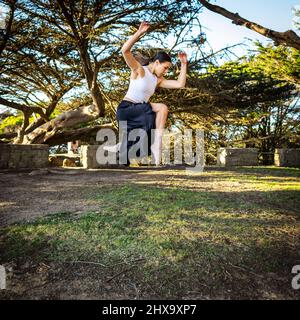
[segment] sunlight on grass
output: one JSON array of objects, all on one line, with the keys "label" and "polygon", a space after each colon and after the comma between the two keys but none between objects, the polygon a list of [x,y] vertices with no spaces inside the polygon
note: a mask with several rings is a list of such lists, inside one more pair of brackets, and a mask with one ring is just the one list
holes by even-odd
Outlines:
[{"label": "sunlight on grass", "polygon": [[[100,262],[106,265],[116,264],[130,256],[142,257],[146,260],[137,268],[137,274],[142,273],[146,281],[154,281],[153,274],[162,271],[157,282],[172,276],[182,277],[191,283],[196,264],[199,269],[218,263],[219,267],[215,272],[215,277],[222,276],[226,262],[236,265],[247,265],[255,272],[283,272],[295,258],[300,244],[300,225],[297,210],[300,206],[299,191],[299,180],[283,183],[276,181],[272,182],[272,176],[260,178],[259,188],[253,175],[246,176],[237,171],[235,179],[240,181],[247,180],[252,186],[252,190],[228,190],[198,191],[186,189],[184,180],[179,187],[171,187],[155,186],[131,183],[119,186],[112,186],[86,191],[86,197],[96,200],[100,208],[96,211],[86,212],[78,216],[68,213],[60,213],[39,219],[32,223],[12,225],[2,230],[0,236],[2,251],[1,262],[17,259],[25,259],[29,257],[36,260],[65,261],[84,260]],[[231,180],[233,174],[208,172],[207,176],[220,182]]]}]

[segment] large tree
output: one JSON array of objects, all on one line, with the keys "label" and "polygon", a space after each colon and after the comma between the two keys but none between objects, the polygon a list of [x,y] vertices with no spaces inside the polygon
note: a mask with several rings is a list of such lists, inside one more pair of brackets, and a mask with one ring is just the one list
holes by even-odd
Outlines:
[{"label": "large tree", "polygon": [[[190,60],[187,87],[180,90],[158,90],[153,100],[164,101],[169,105],[169,125],[183,123],[187,126],[201,126],[209,131],[232,125],[237,125],[240,117],[244,118],[244,113],[267,103],[288,99],[294,87],[286,83],[290,79],[265,74],[263,66],[249,69],[249,64],[232,63],[220,67],[211,67],[213,54],[201,51],[205,35],[198,24],[200,33],[195,35],[190,31],[197,18],[197,14],[201,8],[196,2],[185,1],[168,1],[162,5],[155,1],[24,1],[18,0],[11,31],[2,54],[1,62],[3,67],[0,72],[1,98],[0,104],[15,108],[24,114],[24,121],[14,142],[33,143],[42,143],[55,144],[94,134],[103,125],[110,126],[115,118],[115,107],[122,98],[128,85],[129,71],[124,62],[119,50],[125,41],[138,26],[141,20],[148,20],[152,22],[152,32],[144,36],[134,48],[134,54],[140,53],[150,56],[157,50],[164,48],[175,58],[177,49],[181,44],[193,46],[194,54]],[[172,33],[175,39],[172,45],[165,42],[165,38]],[[176,64],[169,76],[176,77],[180,67]],[[218,134],[221,142],[226,145],[226,134]],[[31,114],[36,115],[36,120],[30,124],[28,120]],[[58,108],[61,112],[58,116],[54,116]]]},{"label": "large tree", "polygon": [[[176,115],[184,127],[190,127],[194,128],[201,127],[205,129],[205,139],[208,163],[214,162],[218,147],[255,147],[259,149],[265,164],[269,164],[268,159],[269,153],[273,153],[275,148],[286,147],[300,147],[299,134],[300,123],[299,119],[300,95],[295,84],[271,74],[263,69],[260,63],[260,54],[233,62],[226,63],[219,67],[213,67],[205,74],[198,78],[199,83],[204,82],[201,87],[206,89],[198,92],[204,96],[198,100],[205,103],[196,106],[188,106],[175,110]],[[227,96],[227,99],[222,98]]]},{"label": "large tree", "polygon": [[[105,1],[94,0],[84,1],[62,1],[18,0],[15,5],[15,10],[17,14],[13,20],[11,29],[16,33],[10,31],[11,37],[7,39],[4,51],[5,67],[0,79],[4,96],[0,103],[7,106],[18,103],[19,94],[14,96],[3,88],[7,85],[7,78],[13,78],[18,73],[15,83],[22,92],[19,82],[22,73],[31,74],[29,78],[35,74],[36,79],[47,81],[44,76],[47,72],[57,71],[57,75],[61,74],[62,78],[66,76],[66,68],[73,67],[74,75],[77,67],[78,79],[84,77],[91,100],[91,104],[67,112],[43,124],[44,120],[39,120],[41,125],[29,133],[26,127],[29,121],[24,121],[22,132],[27,133],[23,138],[23,143],[44,143],[51,137],[60,131],[104,116],[107,111],[113,109],[107,88],[110,82],[110,73],[124,69],[125,65],[121,58],[120,49],[122,45],[143,20],[151,20],[152,30],[140,43],[154,39],[159,47],[167,47],[168,43],[163,43],[163,39],[170,33],[179,34],[193,19],[199,7],[196,1],[180,1],[170,0],[163,3],[159,1],[117,1],[113,0]],[[19,61],[35,60],[38,64],[37,68],[31,70],[32,64],[25,67],[18,63],[20,53],[16,44],[18,36],[25,46],[20,46],[24,59]],[[34,106],[25,104],[22,108],[18,106],[19,110],[31,112]],[[23,24],[22,32],[17,32],[19,24]],[[41,110],[39,119],[45,119],[44,114]],[[34,81],[35,85],[41,85],[41,81]],[[58,84],[57,76],[53,83]],[[62,98],[66,91],[57,98]],[[20,94],[25,95],[27,90]],[[34,43],[31,38],[38,41]],[[28,81],[28,85],[34,82]]]}]

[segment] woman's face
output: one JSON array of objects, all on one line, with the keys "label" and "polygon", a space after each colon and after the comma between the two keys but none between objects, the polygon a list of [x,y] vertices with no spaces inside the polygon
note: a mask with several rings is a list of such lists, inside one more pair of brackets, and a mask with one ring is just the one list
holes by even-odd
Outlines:
[{"label": "woman's face", "polygon": [[159,60],[156,60],[155,63],[154,73],[155,73],[157,77],[161,77],[165,75],[168,71],[171,66],[172,66],[171,62],[168,62],[168,61],[160,63]]}]

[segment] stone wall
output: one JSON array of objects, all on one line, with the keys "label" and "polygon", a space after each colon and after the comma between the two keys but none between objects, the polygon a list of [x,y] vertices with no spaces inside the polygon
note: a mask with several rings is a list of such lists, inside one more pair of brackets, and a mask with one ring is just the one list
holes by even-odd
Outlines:
[{"label": "stone wall", "polygon": [[275,166],[284,167],[300,167],[300,149],[293,149],[286,148],[282,149],[275,149],[274,162]]},{"label": "stone wall", "polygon": [[97,162],[96,158],[96,154],[99,147],[99,145],[82,145],[80,149],[80,161],[83,167],[89,169],[94,169],[103,167],[103,165],[101,165]]},{"label": "stone wall", "polygon": [[21,144],[0,144],[0,169],[7,169],[30,168],[43,168],[48,166],[49,147],[48,145],[40,144],[25,145]]},{"label": "stone wall", "polygon": [[98,166],[96,159],[96,153],[98,146],[99,145],[83,145],[85,146],[81,146],[80,155],[80,161],[83,167],[86,168],[97,168]]},{"label": "stone wall", "polygon": [[221,166],[257,166],[258,164],[258,149],[254,148],[220,148],[218,149],[217,158],[217,164]]}]

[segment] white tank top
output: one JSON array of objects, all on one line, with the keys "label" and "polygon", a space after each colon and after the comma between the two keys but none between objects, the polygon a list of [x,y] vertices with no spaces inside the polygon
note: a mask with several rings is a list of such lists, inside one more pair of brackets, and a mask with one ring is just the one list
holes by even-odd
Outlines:
[{"label": "white tank top", "polygon": [[143,67],[145,71],[145,75],[143,78],[139,77],[135,79],[130,78],[130,82],[128,90],[125,96],[125,98],[127,97],[131,100],[137,103],[139,103],[148,102],[150,98],[154,93],[156,88],[158,78],[145,66],[143,66]]}]

